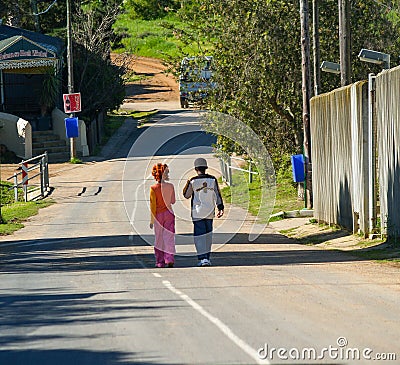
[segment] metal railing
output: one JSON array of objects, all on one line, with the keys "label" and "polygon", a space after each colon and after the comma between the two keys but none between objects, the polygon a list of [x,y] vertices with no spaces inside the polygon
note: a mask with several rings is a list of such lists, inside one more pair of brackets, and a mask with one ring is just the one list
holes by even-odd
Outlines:
[{"label": "metal railing", "polygon": [[[27,160],[23,160],[20,164],[22,170],[6,180],[13,180],[15,184],[9,188],[14,190],[14,198],[17,203],[18,200],[18,189],[23,188],[24,202],[28,202],[28,193],[31,201],[40,197],[44,197],[50,186],[49,183],[48,156],[46,151],[44,154],[35,157]],[[35,195],[39,190],[39,194]],[[34,171],[33,175],[30,174]],[[39,169],[39,172],[35,171]]]},{"label": "metal railing", "polygon": [[[258,172],[252,171],[252,167],[253,163],[251,160],[247,160],[239,157],[229,155],[219,151],[218,155],[220,162],[221,169],[222,175],[222,179],[227,185],[232,186],[233,184],[233,177],[232,170],[236,170],[246,172],[249,174],[248,179],[248,183],[252,183],[253,179],[253,175],[258,175]],[[234,166],[232,164],[232,160],[242,161],[248,163],[248,169],[244,169],[240,167]]]}]

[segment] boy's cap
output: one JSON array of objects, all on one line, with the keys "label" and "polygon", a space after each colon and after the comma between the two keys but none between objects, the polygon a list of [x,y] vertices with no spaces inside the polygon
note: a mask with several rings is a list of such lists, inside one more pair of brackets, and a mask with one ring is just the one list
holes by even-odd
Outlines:
[{"label": "boy's cap", "polygon": [[198,158],[196,159],[195,159],[194,163],[194,167],[197,168],[201,167],[206,168],[208,168],[207,163],[207,161],[203,158]]}]

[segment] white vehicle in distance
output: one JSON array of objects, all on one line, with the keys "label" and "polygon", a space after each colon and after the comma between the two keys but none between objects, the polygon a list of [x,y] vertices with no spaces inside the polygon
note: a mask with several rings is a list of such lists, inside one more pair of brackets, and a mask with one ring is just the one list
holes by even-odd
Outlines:
[{"label": "white vehicle in distance", "polygon": [[198,57],[184,57],[181,63],[179,82],[180,102],[182,108],[188,108],[191,103],[191,105],[202,104],[209,93],[211,89],[215,88],[215,83],[212,82],[212,77],[213,71],[212,66],[213,56],[206,56]]}]

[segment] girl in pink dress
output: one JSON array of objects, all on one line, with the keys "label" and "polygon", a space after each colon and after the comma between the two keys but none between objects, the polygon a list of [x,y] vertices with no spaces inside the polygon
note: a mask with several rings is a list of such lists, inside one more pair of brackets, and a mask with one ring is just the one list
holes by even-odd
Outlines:
[{"label": "girl in pink dress", "polygon": [[175,242],[175,217],[171,206],[176,202],[175,193],[173,184],[166,181],[169,180],[169,170],[167,165],[159,163],[153,166],[152,175],[157,182],[157,183],[150,187],[150,208],[151,212],[150,229],[154,227],[155,235],[155,243],[154,248],[156,264],[155,267],[174,267]]}]

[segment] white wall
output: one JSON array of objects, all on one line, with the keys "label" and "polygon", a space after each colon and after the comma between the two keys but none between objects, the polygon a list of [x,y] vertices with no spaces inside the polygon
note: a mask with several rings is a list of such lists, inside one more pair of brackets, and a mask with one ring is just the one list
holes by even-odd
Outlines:
[{"label": "white wall", "polygon": [[[23,159],[28,159],[32,157],[32,129],[30,123],[21,119],[17,116],[5,113],[0,113],[0,143],[6,145],[9,150],[14,152],[19,157]],[[23,136],[19,135],[17,127],[18,119],[24,125]]]},{"label": "white wall", "polygon": [[[67,145],[69,144],[69,140],[66,135],[65,122],[65,118],[68,118],[69,116],[56,107],[52,112],[53,132],[58,135],[59,135],[61,139],[66,141]],[[76,148],[77,152],[81,153],[82,156],[89,156],[89,151],[87,142],[86,131],[86,127],[84,121],[79,120],[79,136],[76,140]]]}]

